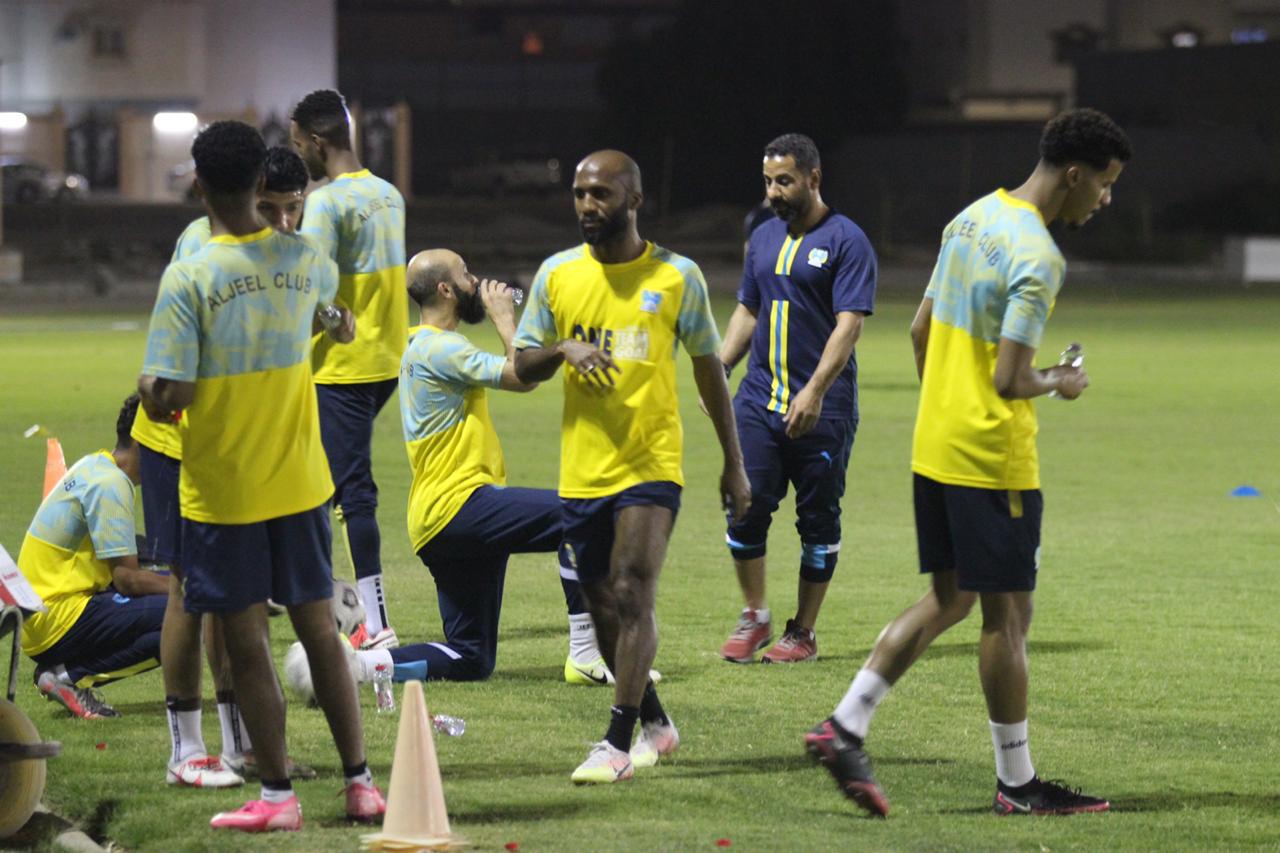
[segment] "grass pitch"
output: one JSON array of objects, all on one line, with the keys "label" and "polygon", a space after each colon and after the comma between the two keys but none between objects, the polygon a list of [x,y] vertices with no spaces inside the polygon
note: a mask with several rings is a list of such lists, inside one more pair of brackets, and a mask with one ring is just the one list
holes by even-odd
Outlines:
[{"label": "grass pitch", "polygon": [[[1113,800],[1111,814],[1043,819],[996,819],[987,813],[994,785],[990,740],[976,673],[976,616],[943,637],[883,704],[867,744],[894,809],[887,821],[866,820],[802,754],[799,735],[834,707],[883,624],[925,588],[916,573],[908,462],[917,388],[906,330],[916,300],[887,298],[859,344],[862,418],[849,471],[841,560],[818,627],[821,661],[793,667],[734,666],[715,656],[740,607],[715,495],[719,458],[710,424],[699,415],[683,355],[687,488],[659,591],[661,695],[683,734],[680,753],[627,785],[576,790],[567,776],[604,729],[610,693],[562,683],[566,627],[554,560],[549,555],[512,558],[497,673],[485,684],[429,684],[428,708],[466,718],[465,736],[439,739],[438,750],[453,827],[480,849],[563,850],[712,850],[721,838],[739,850],[1068,849],[1236,849],[1280,846],[1280,799],[1274,784],[1280,725],[1275,722],[1278,600],[1272,580],[1280,539],[1280,384],[1276,377],[1280,292],[1126,299],[1068,289],[1048,329],[1042,362],[1076,339],[1084,342],[1093,385],[1079,403],[1039,402],[1046,508],[1042,569],[1032,636],[1031,748],[1037,770]],[[322,774],[298,786],[306,817],[303,833],[256,838],[213,833],[207,818],[256,794],[256,786],[229,792],[169,789],[163,782],[168,746],[158,671],[106,688],[122,719],[84,724],[37,696],[23,661],[18,701],[45,738],[63,742],[63,755],[50,761],[46,803],[102,838],[137,850],[354,849],[362,831],[342,819],[341,773],[320,712],[290,703],[289,750]],[[1,318],[0,540],[15,557],[39,497],[44,445],[20,436],[34,422],[60,436],[69,461],[110,443],[115,415],[141,364],[144,315]],[[373,444],[392,623],[406,640],[441,638],[433,586],[408,546],[403,516],[409,477],[394,403],[383,412]],[[555,485],[560,395],[558,380],[530,395],[490,394],[513,485]],[[770,551],[770,602],[780,624],[793,606],[799,548],[790,508],[776,517]],[[388,781],[397,720],[374,716],[368,687],[362,691],[369,759],[380,784]],[[211,750],[219,743],[211,685],[206,677],[205,735]],[[276,621],[273,640],[278,659],[294,637]],[[1242,483],[1259,488],[1262,498],[1228,497]]]}]

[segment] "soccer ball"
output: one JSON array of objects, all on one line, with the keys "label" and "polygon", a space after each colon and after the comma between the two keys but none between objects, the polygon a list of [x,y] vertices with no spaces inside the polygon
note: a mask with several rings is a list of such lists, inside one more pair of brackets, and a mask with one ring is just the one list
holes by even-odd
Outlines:
[{"label": "soccer ball", "polygon": [[333,587],[332,608],[338,632],[350,636],[365,621],[366,613],[358,592],[356,585],[348,581],[335,581]]},{"label": "soccer ball", "polygon": [[[306,651],[301,642],[295,642],[289,648],[284,659],[284,671],[286,683],[294,694],[307,705],[317,705],[308,657]],[[354,679],[358,682],[360,678],[360,668],[356,653],[344,636],[341,643],[346,661]]]}]

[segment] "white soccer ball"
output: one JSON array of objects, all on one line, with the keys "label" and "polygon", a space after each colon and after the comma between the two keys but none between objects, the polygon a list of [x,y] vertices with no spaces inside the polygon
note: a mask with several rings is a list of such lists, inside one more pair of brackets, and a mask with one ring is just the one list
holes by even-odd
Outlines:
[{"label": "white soccer ball", "polygon": [[349,636],[365,621],[366,613],[356,585],[348,581],[334,581],[333,587],[332,608],[336,624],[339,632]]},{"label": "white soccer ball", "polygon": [[[289,648],[284,659],[284,671],[286,683],[292,692],[307,705],[315,705],[316,701],[310,666],[306,651],[301,642],[295,642]],[[347,664],[353,679],[358,682],[360,677],[360,669],[356,652],[343,636],[341,644]]]}]

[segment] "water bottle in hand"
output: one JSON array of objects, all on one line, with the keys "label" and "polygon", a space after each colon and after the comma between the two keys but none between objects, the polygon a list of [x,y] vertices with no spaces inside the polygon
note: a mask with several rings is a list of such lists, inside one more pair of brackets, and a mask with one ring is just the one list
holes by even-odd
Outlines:
[{"label": "water bottle in hand", "polygon": [[332,332],[339,328],[342,324],[343,318],[342,312],[335,304],[325,304],[318,306],[316,313],[322,325],[327,332]]},{"label": "water bottle in hand", "polygon": [[[1082,345],[1077,342],[1073,342],[1062,352],[1058,364],[1061,366],[1070,366],[1076,368],[1082,367],[1084,362],[1084,353]],[[1056,389],[1049,393],[1049,397],[1062,398]]]},{"label": "water bottle in hand", "polygon": [[507,287],[507,291],[510,295],[512,302],[515,306],[519,306],[523,303],[525,295],[524,291],[520,288],[508,285]]}]

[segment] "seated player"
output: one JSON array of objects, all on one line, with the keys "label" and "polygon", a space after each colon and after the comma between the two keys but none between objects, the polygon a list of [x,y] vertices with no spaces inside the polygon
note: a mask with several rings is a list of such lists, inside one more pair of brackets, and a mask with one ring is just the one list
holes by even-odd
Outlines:
[{"label": "seated player", "polygon": [[26,534],[16,563],[49,610],[35,614],[23,624],[22,650],[36,662],[35,682],[42,695],[65,706],[73,715],[90,720],[120,715],[91,688],[157,667],[168,578],[138,567],[134,514],[134,486],[139,480],[138,446],[129,433],[139,402],[137,394],[126,399],[117,420],[115,448],[86,455],[72,466],[42,502]]},{"label": "seated player", "polygon": [[[499,617],[508,558],[513,553],[557,551],[562,533],[560,503],[555,490],[507,487],[503,454],[488,414],[485,388],[525,392],[537,387],[515,378],[511,344],[515,331],[514,305],[506,284],[476,278],[456,252],[438,248],[418,253],[407,265],[408,292],[420,307],[420,325],[414,328],[402,364],[399,387],[403,429],[413,473],[408,522],[414,548],[435,579],[446,641],[359,652],[362,680],[368,680],[379,665],[389,668],[396,679],[484,680],[495,667]],[[613,679],[596,644],[594,628],[574,570],[562,566],[560,573],[569,613],[570,649],[563,673],[569,683],[608,684]],[[457,331],[460,323],[477,324],[488,316],[506,348],[504,356],[483,352]]]}]

